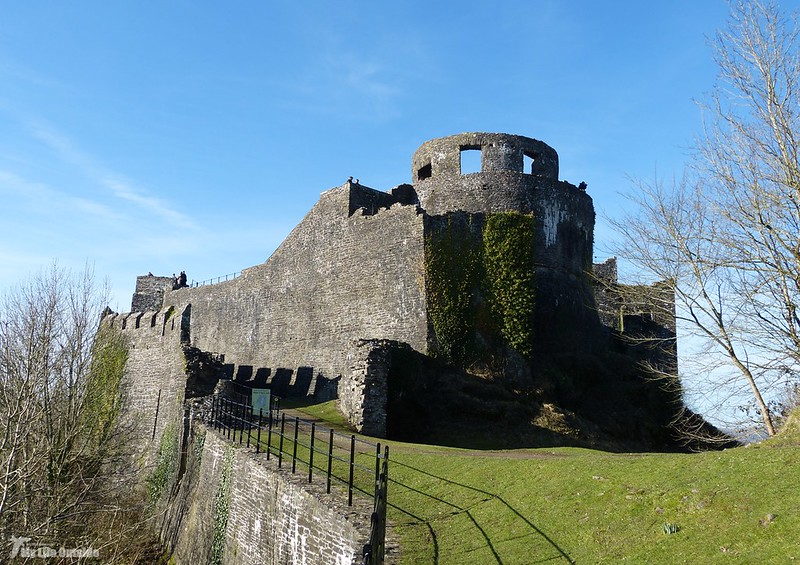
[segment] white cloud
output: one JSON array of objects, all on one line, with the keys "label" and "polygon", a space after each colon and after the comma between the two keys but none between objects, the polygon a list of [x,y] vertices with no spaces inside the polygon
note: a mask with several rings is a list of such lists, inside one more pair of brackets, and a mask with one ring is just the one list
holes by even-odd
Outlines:
[{"label": "white cloud", "polygon": [[84,198],[76,197],[54,189],[42,182],[28,180],[10,171],[0,170],[0,192],[10,195],[18,202],[27,201],[29,210],[35,211],[37,214],[52,211],[61,215],[76,212],[89,214],[99,219],[111,221],[119,220],[121,216],[104,204]]},{"label": "white cloud", "polygon": [[68,138],[51,127],[39,122],[31,124],[30,129],[33,135],[48,146],[65,162],[75,167],[86,177],[95,184],[109,190],[113,196],[129,203],[133,203],[144,211],[151,213],[159,217],[175,228],[188,229],[196,229],[196,225],[189,217],[175,209],[168,203],[161,199],[148,194],[146,190],[137,187],[134,182],[117,173],[111,171],[98,164],[96,160],[81,150]]}]

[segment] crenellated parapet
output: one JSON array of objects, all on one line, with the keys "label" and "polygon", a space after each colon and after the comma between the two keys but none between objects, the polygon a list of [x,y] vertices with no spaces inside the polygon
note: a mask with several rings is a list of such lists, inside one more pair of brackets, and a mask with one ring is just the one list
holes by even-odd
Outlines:
[{"label": "crenellated parapet", "polygon": [[112,312],[103,317],[102,324],[115,328],[130,335],[134,332],[137,338],[149,336],[165,336],[169,333],[182,331],[185,335],[181,336],[182,340],[188,340],[190,305],[186,305],[180,312],[173,306],[164,307],[158,310],[142,312],[136,312],[120,313]]}]

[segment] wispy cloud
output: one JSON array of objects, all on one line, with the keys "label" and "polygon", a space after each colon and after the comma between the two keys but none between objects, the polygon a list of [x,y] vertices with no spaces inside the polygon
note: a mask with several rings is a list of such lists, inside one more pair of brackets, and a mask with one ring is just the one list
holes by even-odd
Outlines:
[{"label": "wispy cloud", "polygon": [[175,209],[167,202],[150,194],[125,176],[109,170],[98,163],[96,159],[86,153],[67,137],[50,126],[40,122],[35,122],[30,125],[30,130],[36,138],[45,144],[59,156],[63,161],[77,168],[84,176],[97,185],[106,189],[115,197],[137,206],[144,211],[151,213],[162,219],[175,228],[188,229],[196,229],[196,225],[189,217]]},{"label": "wispy cloud", "polygon": [[386,66],[374,60],[367,60],[359,58],[353,53],[346,53],[336,57],[331,56],[327,58],[327,65],[333,75],[339,77],[342,86],[365,94],[377,101],[385,101],[400,93],[400,89],[389,80]]},{"label": "wispy cloud", "polygon": [[28,201],[32,207],[40,211],[47,209],[54,209],[60,214],[76,212],[88,213],[100,220],[117,221],[121,219],[120,215],[104,204],[84,198],[74,196],[54,189],[43,183],[26,179],[10,171],[0,170],[0,193],[5,193],[9,195],[13,195],[15,199]]},{"label": "wispy cloud", "polygon": [[15,61],[0,53],[0,75],[3,79],[13,83],[23,83],[37,87],[52,90],[65,91],[71,89],[66,84],[36,71],[31,68],[21,65],[18,61]]},{"label": "wispy cloud", "polygon": [[294,79],[284,83],[292,97],[289,106],[298,107],[310,112],[345,116],[349,119],[360,119],[383,120],[396,116],[399,111],[398,99],[403,95],[401,73],[388,62],[381,60],[375,56],[364,56],[349,50],[332,47],[309,67],[303,71]]}]

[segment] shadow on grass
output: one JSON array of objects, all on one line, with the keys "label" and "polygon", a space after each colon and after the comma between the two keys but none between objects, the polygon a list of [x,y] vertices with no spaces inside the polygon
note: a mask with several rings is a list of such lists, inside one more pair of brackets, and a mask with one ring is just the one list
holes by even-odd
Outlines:
[{"label": "shadow on grass", "polygon": [[[537,561],[532,560],[528,563],[541,563],[554,560],[563,560],[569,563],[576,563],[557,543],[540,528],[500,496],[491,492],[442,477],[410,465],[393,460],[391,465],[402,467],[448,484],[482,494],[486,497],[469,506],[460,505],[423,491],[392,478],[390,473],[389,482],[452,508],[459,513],[463,513],[472,523],[481,535],[492,554],[496,563],[502,565],[504,562],[496,546],[484,527],[480,524],[471,510],[475,506],[493,500],[497,501],[512,513],[534,533],[542,538],[558,554],[551,557],[546,557]],[[426,526],[433,542],[434,558],[433,564],[439,564],[439,541],[430,519],[418,516],[390,502],[389,506]]]}]

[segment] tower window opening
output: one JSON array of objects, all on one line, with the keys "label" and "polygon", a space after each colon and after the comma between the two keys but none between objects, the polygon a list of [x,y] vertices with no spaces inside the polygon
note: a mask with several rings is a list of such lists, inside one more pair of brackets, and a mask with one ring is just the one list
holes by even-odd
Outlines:
[{"label": "tower window opening", "polygon": [[430,162],[422,167],[417,171],[417,179],[418,181],[426,179],[432,177],[432,168]]},{"label": "tower window opening", "polygon": [[482,170],[482,153],[480,145],[470,145],[460,147],[460,170],[462,175],[481,172]]},{"label": "tower window opening", "polygon": [[533,153],[525,152],[523,158],[523,173],[528,174],[535,174],[536,157]]}]

